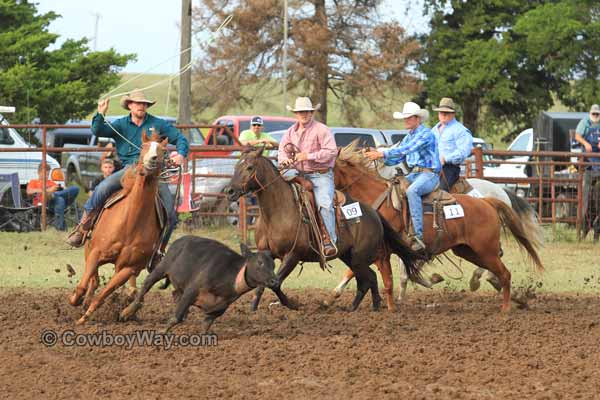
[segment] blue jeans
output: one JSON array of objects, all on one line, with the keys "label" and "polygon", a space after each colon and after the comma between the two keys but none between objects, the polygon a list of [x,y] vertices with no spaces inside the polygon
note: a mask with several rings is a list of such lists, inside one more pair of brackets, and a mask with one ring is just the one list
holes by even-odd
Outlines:
[{"label": "blue jeans", "polygon": [[407,198],[408,198],[409,208],[416,236],[423,240],[423,216],[422,197],[432,192],[439,183],[439,177],[437,174],[430,172],[422,172],[418,173],[412,173],[405,177],[411,183],[406,192]]},{"label": "blue jeans", "polygon": [[48,203],[48,208],[54,213],[55,217],[54,225],[57,230],[66,230],[66,225],[64,215],[66,208],[72,204],[73,204],[79,192],[79,187],[75,186],[71,186],[66,188],[63,190],[55,192],[52,198]]},{"label": "blue jeans", "polygon": [[[114,193],[121,189],[121,179],[125,173],[130,167],[126,167],[105,178],[95,189],[90,197],[85,204],[84,208],[87,213],[91,213],[95,209],[102,207],[106,200]],[[178,222],[177,214],[174,205],[174,199],[166,183],[159,183],[159,195],[167,211],[168,227],[163,243],[167,243]]]},{"label": "blue jeans", "polygon": [[[335,212],[333,205],[335,190],[333,171],[330,171],[326,173],[307,173],[302,176],[311,181],[314,187],[314,192],[316,204],[326,229],[333,244],[337,243]],[[283,176],[285,180],[291,180],[294,176],[298,175],[298,171],[292,169],[286,171]]]}]

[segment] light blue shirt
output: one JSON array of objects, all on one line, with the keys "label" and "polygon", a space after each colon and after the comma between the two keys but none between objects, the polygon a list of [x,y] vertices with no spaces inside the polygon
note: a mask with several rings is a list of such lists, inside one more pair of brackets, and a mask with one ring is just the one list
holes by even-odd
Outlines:
[{"label": "light blue shirt", "polygon": [[411,131],[404,138],[400,144],[391,148],[383,150],[385,165],[395,165],[406,159],[408,166],[412,168],[416,166],[420,167],[433,169],[437,173],[441,170],[441,166],[435,136],[431,130],[420,123],[418,127]]},{"label": "light blue shirt", "polygon": [[467,128],[455,119],[452,119],[443,129],[440,135],[439,128],[441,124],[439,121],[432,129],[432,130],[436,137],[438,144],[440,157],[443,157],[446,163],[450,164],[459,165],[464,162],[464,160],[470,156],[473,146],[473,140],[472,135],[468,128]]}]

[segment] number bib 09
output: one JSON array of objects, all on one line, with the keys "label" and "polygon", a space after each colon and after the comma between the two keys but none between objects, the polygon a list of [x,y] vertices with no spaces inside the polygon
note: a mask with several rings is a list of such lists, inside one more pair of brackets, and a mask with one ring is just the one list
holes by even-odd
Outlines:
[{"label": "number bib 09", "polygon": [[362,216],[362,211],[358,202],[357,202],[342,206],[342,211],[344,215],[347,220],[357,218],[361,216]]}]

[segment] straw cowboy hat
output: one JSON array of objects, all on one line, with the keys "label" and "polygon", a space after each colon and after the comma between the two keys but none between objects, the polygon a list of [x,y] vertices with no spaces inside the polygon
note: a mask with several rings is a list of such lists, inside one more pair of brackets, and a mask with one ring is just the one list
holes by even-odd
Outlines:
[{"label": "straw cowboy hat", "polygon": [[293,107],[292,107],[288,105],[285,107],[290,111],[294,112],[307,111],[315,111],[320,109],[321,108],[321,104],[317,104],[314,108],[311,101],[309,97],[298,97],[295,102],[295,106]]},{"label": "straw cowboy hat", "polygon": [[456,108],[452,98],[442,98],[439,104],[439,107],[433,109],[434,111],[456,113]]},{"label": "straw cowboy hat", "polygon": [[127,94],[120,99],[120,104],[124,109],[129,110],[128,106],[129,102],[147,103],[149,108],[157,102],[146,99],[145,95],[142,91],[138,89],[134,89],[131,93]]},{"label": "straw cowboy hat", "polygon": [[429,115],[428,111],[424,109],[421,109],[419,105],[413,102],[408,102],[404,104],[402,112],[393,112],[393,119],[404,119],[412,116],[416,116],[420,117],[423,121],[428,119]]}]

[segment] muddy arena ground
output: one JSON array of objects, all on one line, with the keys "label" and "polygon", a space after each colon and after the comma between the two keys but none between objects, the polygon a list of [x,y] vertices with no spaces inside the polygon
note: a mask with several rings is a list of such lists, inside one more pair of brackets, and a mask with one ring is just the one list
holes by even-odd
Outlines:
[{"label": "muddy arena ground", "polygon": [[[82,311],[66,304],[67,290],[4,289],[0,294],[1,398],[14,399],[68,398],[148,399],[179,398],[218,398],[229,399],[268,398],[487,399],[524,399],[597,398],[600,394],[600,301],[595,296],[539,294],[529,301],[529,310],[514,309],[507,316],[499,313],[500,297],[491,293],[477,294],[446,291],[413,293],[396,313],[370,311],[368,297],[357,312],[347,313],[352,294],[347,291],[336,305],[326,308],[321,303],[329,294],[321,290],[289,291],[302,306],[299,312],[265,305],[275,298],[271,293],[263,299],[262,308],[254,314],[249,311],[250,294],[242,297],[211,329],[219,337],[217,346],[160,348],[149,346],[119,347],[67,346],[59,343],[49,348],[40,341],[40,333],[51,329],[59,334],[72,329],[78,334],[95,333],[126,334],[141,330],[161,329],[173,310],[173,302],[168,294],[154,291],[149,294],[136,322],[119,323],[115,320],[125,298],[123,293],[114,294],[86,327],[76,327],[74,323]],[[185,323],[173,329],[176,335],[196,334],[203,315],[194,308]]]}]

